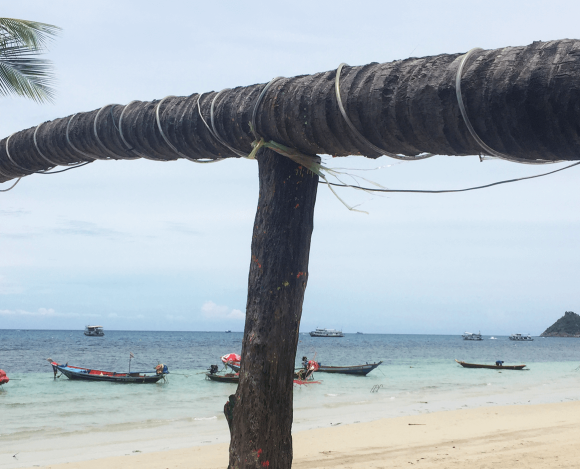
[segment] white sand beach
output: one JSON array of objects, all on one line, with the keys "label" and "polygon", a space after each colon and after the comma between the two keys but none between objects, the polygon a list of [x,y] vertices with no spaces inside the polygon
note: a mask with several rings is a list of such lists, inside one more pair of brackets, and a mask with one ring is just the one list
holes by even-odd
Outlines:
[{"label": "white sand beach", "polygon": [[[294,433],[294,467],[301,469],[330,468],[399,468],[414,465],[425,468],[464,468],[477,469],[492,468],[577,468],[580,460],[580,401],[563,403],[485,407],[382,419],[377,421],[310,430]],[[134,453],[128,450],[126,455],[78,462],[43,466],[55,469],[134,469],[226,468],[228,459],[228,444],[221,444],[191,447],[183,449],[146,453]]]}]

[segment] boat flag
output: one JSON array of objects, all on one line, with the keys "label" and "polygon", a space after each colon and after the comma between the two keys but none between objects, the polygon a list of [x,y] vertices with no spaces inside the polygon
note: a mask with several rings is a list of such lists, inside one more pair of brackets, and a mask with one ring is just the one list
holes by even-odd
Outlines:
[{"label": "boat flag", "polygon": [[130,358],[135,358],[132,352],[130,352]]}]

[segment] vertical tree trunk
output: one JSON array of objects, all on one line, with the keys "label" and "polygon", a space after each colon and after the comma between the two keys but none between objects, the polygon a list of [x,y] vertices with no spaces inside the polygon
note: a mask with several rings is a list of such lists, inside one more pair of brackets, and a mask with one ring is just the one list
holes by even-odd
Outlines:
[{"label": "vertical tree trunk", "polygon": [[308,278],[308,264],[318,177],[293,161],[266,149],[258,156],[259,174],[259,198],[252,241],[245,329],[243,342],[240,381],[235,397],[226,404],[226,417],[232,419],[229,468],[234,469],[268,467],[278,469],[290,468],[292,463],[293,376],[303,300]]}]

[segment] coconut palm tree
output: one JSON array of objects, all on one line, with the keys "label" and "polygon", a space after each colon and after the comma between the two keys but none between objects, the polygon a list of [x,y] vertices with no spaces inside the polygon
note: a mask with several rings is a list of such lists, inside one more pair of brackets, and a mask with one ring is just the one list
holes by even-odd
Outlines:
[{"label": "coconut palm tree", "polygon": [[49,24],[32,21],[9,18],[0,18],[0,95],[4,96],[14,94],[32,99],[40,103],[51,101],[54,97],[52,65],[50,61],[38,58],[38,55],[44,52],[50,40],[58,34],[60,28]]},{"label": "coconut palm tree", "polygon": [[303,300],[308,278],[308,263],[318,179],[325,174],[316,154],[343,156],[356,154],[374,158],[384,153],[396,158],[419,159],[435,154],[456,155],[490,154],[520,162],[539,163],[580,159],[580,40],[564,40],[462,54],[442,55],[354,67],[345,66],[324,73],[272,80],[267,86],[263,84],[186,97],[168,97],[158,101],[112,105],[48,122],[0,140],[0,183],[54,167],[98,160],[147,158],[162,161],[184,158],[197,162],[210,162],[233,157],[256,157],[259,168],[259,196],[252,240],[245,325],[239,387],[223,408],[231,430],[229,468],[291,468],[292,461],[293,374]]}]

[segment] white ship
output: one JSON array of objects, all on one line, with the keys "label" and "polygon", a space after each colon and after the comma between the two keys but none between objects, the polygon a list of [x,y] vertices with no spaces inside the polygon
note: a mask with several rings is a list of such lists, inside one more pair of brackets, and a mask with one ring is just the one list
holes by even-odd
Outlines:
[{"label": "white ship", "polygon": [[342,331],[331,329],[318,328],[314,331],[311,331],[310,334],[311,337],[344,337]]},{"label": "white ship", "polygon": [[480,332],[476,334],[475,333],[467,332],[466,332],[462,335],[464,341],[465,340],[471,340],[478,341],[483,340],[483,339]]},{"label": "white ship", "polygon": [[510,336],[509,337],[510,340],[519,341],[532,341],[534,340],[531,336],[530,334],[524,335],[517,333],[518,334],[513,334]]},{"label": "white ship", "polygon": [[86,326],[85,329],[84,334],[87,336],[97,336],[101,337],[104,336],[103,326]]}]

